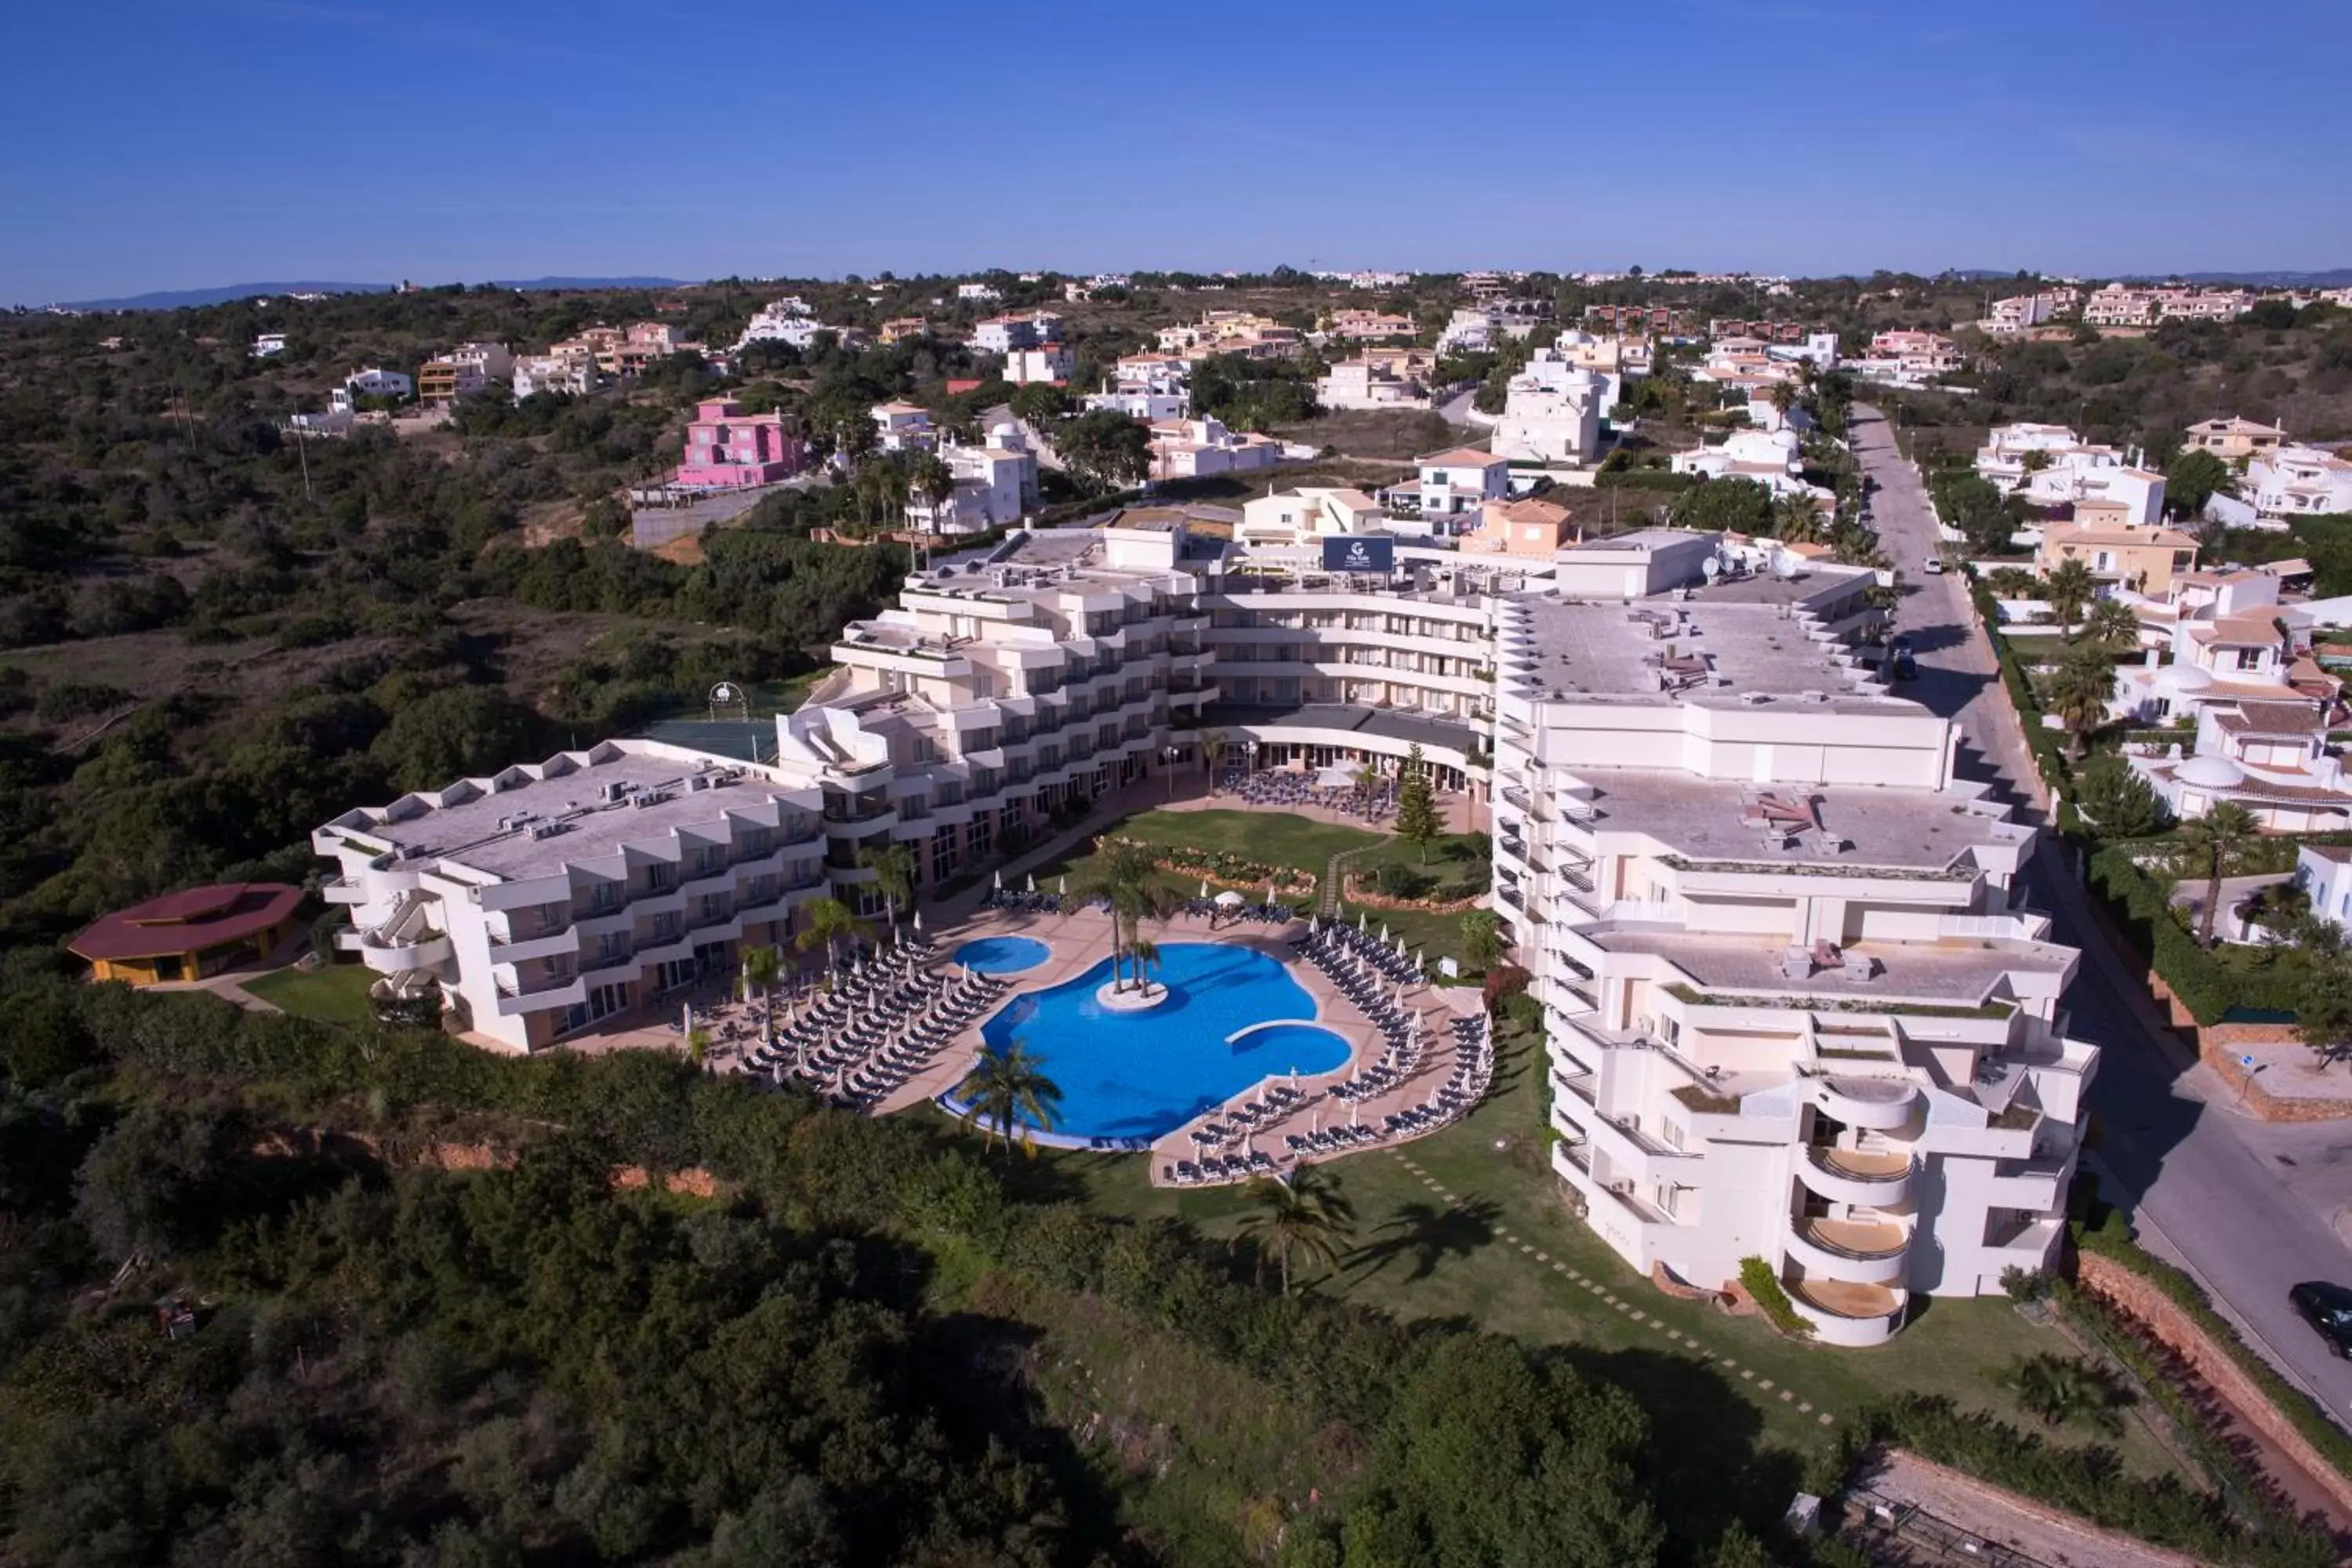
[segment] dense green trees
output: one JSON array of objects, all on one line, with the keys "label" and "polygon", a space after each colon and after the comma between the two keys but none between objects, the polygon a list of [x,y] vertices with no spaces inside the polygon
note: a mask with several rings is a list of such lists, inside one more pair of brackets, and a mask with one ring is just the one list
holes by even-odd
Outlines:
[{"label": "dense green trees", "polygon": [[1773,530],[1774,510],[1772,492],[1751,479],[1718,479],[1706,480],[1677,495],[1670,507],[1670,517],[1675,525],[1703,531],[1734,531],[1752,535],[1769,535]]},{"label": "dense green trees", "polygon": [[[1185,1543],[1131,1533],[1126,1505],[1156,1488],[1186,1500],[1214,1464],[1215,1426],[1197,1424],[1150,1469],[1108,1479],[1035,1397],[1029,1348],[1067,1306],[1102,1331],[1087,1378],[1114,1389],[1180,1351],[1309,1415],[1318,1446],[1269,1500],[1286,1564],[1705,1562],[1743,1487],[1773,1472],[1769,1460],[1710,1436],[1717,1495],[1662,1507],[1671,1451],[1610,1376],[1445,1322],[1406,1325],[1328,1298],[1252,1286],[1253,1262],[1171,1223],[1125,1223],[1053,1198],[1056,1172],[981,1159],[969,1138],[939,1119],[849,1117],[652,1052],[535,1060],[493,1057],[422,1029],[333,1029],[194,996],[163,997],[0,973],[0,1005],[15,1019],[65,1007],[50,1089],[0,1079],[0,1191],[15,1226],[0,1258],[0,1556],[60,1565],[194,1561],[374,1563],[677,1561],[1160,1565],[1242,1559],[1244,1521],[1206,1518]],[[615,1185],[615,1165],[708,1171],[721,1195],[700,1201]],[[521,1152],[512,1167],[449,1173],[415,1155],[453,1137]],[[163,1339],[149,1306],[164,1290],[199,1303],[194,1336]],[[151,1255],[116,1301],[90,1297],[129,1249]]]},{"label": "dense green trees", "polygon": [[2178,518],[2195,519],[2200,516],[2209,499],[2216,493],[2229,493],[2234,479],[2227,465],[2215,454],[2201,449],[2186,452],[2175,458],[2165,471],[2167,510]]}]

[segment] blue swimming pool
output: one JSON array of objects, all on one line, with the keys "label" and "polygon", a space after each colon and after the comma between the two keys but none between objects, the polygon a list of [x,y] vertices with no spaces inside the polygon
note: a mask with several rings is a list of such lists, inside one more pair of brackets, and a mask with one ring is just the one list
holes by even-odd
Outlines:
[{"label": "blue swimming pool", "polygon": [[951,952],[950,961],[983,974],[1013,974],[1038,967],[1050,956],[1050,949],[1045,942],[1025,936],[992,936],[963,942]]},{"label": "blue swimming pool", "polygon": [[[1314,1001],[1277,961],[1247,948],[1222,943],[1171,943],[1160,947],[1152,974],[1172,993],[1159,1007],[1138,1014],[1108,1014],[1095,996],[1110,977],[1108,958],[1057,987],[1016,997],[983,1026],[982,1038],[992,1051],[1018,1041],[1063,1092],[1054,1132],[1081,1138],[1155,1138],[1268,1078],[1326,1072],[1345,1065],[1350,1049],[1345,1037],[1313,1023]],[[1253,1026],[1287,1019],[1271,1029]]]}]

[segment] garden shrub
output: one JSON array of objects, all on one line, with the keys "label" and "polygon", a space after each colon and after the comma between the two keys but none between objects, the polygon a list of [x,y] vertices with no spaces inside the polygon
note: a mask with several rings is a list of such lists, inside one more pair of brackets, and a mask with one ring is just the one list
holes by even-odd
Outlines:
[{"label": "garden shrub", "polygon": [[1797,1313],[1769,1261],[1760,1257],[1751,1256],[1741,1259],[1739,1276],[1741,1284],[1777,1330],[1793,1338],[1809,1339],[1814,1332],[1812,1324]]}]

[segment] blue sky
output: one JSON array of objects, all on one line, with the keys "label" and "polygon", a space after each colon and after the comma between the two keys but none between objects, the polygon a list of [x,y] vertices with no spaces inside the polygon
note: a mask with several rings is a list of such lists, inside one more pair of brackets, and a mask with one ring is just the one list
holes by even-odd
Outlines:
[{"label": "blue sky", "polygon": [[2340,8],[2304,0],[2223,14],[2185,4],[1717,4],[1710,0],[1457,6],[1203,0],[1180,7],[1086,4],[685,6],[649,0],[142,0],[97,8],[22,0],[0,16],[0,57],[16,62],[0,118],[0,301],[35,302],[271,279],[464,280],[549,274],[698,277],[1054,267],[1686,267],[1801,272],[2019,266],[2085,272],[2352,266],[2352,120],[2341,111]]}]

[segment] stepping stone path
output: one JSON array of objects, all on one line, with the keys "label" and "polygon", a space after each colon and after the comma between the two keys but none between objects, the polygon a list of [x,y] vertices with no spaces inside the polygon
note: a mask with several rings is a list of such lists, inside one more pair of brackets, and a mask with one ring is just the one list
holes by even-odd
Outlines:
[{"label": "stepping stone path", "polygon": [[[1634,1309],[1632,1304],[1609,1292],[1602,1282],[1590,1279],[1564,1259],[1555,1258],[1507,1228],[1496,1233],[1501,1241],[1584,1289],[1634,1323],[1646,1323],[1655,1331],[1664,1332],[1671,1342],[1686,1346],[1703,1362],[1709,1362],[1723,1373],[1738,1370],[1740,1379],[1762,1393],[1775,1390],[1772,1379],[1759,1379],[1753,1368],[1742,1368],[1730,1355],[1716,1355],[1703,1348],[1700,1337],[1670,1327],[1664,1320]],[[1456,1197],[1410,1156],[1399,1151],[1395,1155],[1404,1171],[1420,1180],[1424,1188],[1452,1205]],[[1811,1401],[1798,1402],[1795,1390],[1784,1387],[1777,1390],[1780,1402],[1793,1405],[1798,1415],[1813,1415],[1821,1426],[1833,1426],[1835,1417],[1828,1411],[1817,1412]],[[1337,858],[1324,884],[1327,892],[1339,884]]]}]

